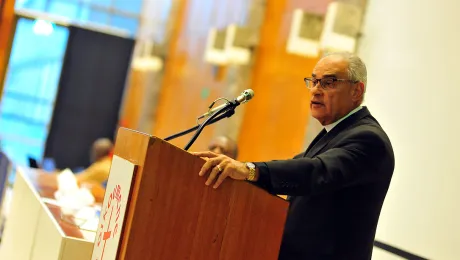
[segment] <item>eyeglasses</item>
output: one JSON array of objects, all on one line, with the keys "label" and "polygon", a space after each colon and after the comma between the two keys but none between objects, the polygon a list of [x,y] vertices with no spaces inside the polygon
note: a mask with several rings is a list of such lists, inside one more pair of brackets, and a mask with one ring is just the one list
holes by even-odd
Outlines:
[{"label": "eyeglasses", "polygon": [[334,83],[337,82],[345,82],[358,83],[359,81],[350,80],[346,79],[339,79],[332,77],[327,77],[325,78],[320,79],[312,78],[304,78],[304,80],[308,89],[310,89],[314,88],[319,82],[322,89],[329,89],[335,87]]}]

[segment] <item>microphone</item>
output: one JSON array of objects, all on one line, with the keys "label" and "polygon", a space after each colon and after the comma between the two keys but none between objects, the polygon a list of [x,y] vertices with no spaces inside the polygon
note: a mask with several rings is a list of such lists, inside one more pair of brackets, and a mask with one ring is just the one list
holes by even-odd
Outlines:
[{"label": "microphone", "polygon": [[223,108],[232,104],[236,107],[237,106],[245,103],[252,99],[254,96],[254,91],[251,89],[246,89],[232,102],[234,103],[227,103],[223,104],[211,109],[210,110],[199,117],[197,118],[200,119],[201,119],[212,115],[219,110]]}]

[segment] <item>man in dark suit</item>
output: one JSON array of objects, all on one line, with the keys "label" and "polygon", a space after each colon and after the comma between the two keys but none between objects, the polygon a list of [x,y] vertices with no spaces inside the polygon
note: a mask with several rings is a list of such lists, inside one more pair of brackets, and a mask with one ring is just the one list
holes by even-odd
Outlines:
[{"label": "man in dark suit", "polygon": [[237,143],[231,138],[225,135],[220,135],[222,136],[217,136],[212,139],[208,146],[208,150],[216,154],[222,154],[227,156],[233,159],[237,159],[238,154],[238,150]]},{"label": "man in dark suit", "polygon": [[216,188],[228,177],[238,180],[250,181],[271,193],[289,195],[290,205],[279,255],[279,259],[323,259],[352,260],[371,259],[374,237],[382,205],[390,183],[394,168],[394,155],[389,139],[379,124],[366,107],[361,106],[366,88],[366,66],[357,56],[346,53],[334,53],[323,58],[317,63],[310,78],[304,79],[311,92],[311,113],[324,127],[305,152],[298,155],[292,159],[257,163],[247,163],[239,162],[222,155],[217,155],[211,152],[200,152],[194,154],[208,159],[199,173],[202,177],[209,174],[206,184]]}]

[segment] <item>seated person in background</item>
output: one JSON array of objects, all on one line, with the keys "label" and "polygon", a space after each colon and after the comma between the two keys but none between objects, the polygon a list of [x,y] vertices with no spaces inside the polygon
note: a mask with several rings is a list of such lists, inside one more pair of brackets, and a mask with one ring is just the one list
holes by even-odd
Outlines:
[{"label": "seated person in background", "polygon": [[88,183],[96,183],[102,185],[107,181],[109,174],[111,165],[112,157],[113,144],[111,140],[107,138],[100,138],[94,142],[90,153],[90,157],[91,165],[83,171],[76,175],[77,180],[79,184]]},{"label": "seated person in background", "polygon": [[107,138],[100,138],[95,141],[90,152],[90,157],[91,165],[87,168],[81,172],[75,175],[79,186],[88,188],[91,192],[97,202],[101,203],[103,201],[105,193],[105,185],[107,181],[109,176],[113,153],[113,144],[111,140]]},{"label": "seated person in background", "polygon": [[[94,142],[90,151],[90,155],[91,165],[80,173],[75,174],[76,181],[80,187],[84,187],[90,190],[97,202],[103,202],[105,191],[105,182],[107,181],[110,170],[112,158],[113,143],[108,138],[100,138]],[[59,169],[50,174],[42,170],[37,178],[38,185],[43,189],[47,189],[53,194],[55,190],[59,189],[58,175],[62,173]]]},{"label": "seated person in background", "polygon": [[227,136],[218,136],[214,138],[213,138],[210,143],[208,147],[209,151],[213,152],[217,154],[222,154],[227,156],[233,159],[236,159],[238,154],[238,150],[237,143],[232,139]]}]

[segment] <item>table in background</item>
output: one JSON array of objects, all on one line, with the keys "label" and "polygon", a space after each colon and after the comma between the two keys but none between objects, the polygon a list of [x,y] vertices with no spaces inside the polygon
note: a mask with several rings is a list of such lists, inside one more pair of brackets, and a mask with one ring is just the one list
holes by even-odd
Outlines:
[{"label": "table in background", "polygon": [[51,175],[45,174],[33,169],[21,168],[17,168],[16,179],[13,188],[13,195],[9,213],[0,247],[0,259],[29,260],[52,260],[56,259],[63,260],[80,260],[91,259],[92,250],[94,242],[95,232],[88,231],[80,229],[70,217],[64,216],[61,207],[48,203],[44,202],[43,198],[52,198],[56,187]]}]

